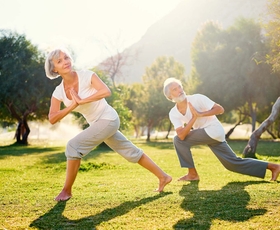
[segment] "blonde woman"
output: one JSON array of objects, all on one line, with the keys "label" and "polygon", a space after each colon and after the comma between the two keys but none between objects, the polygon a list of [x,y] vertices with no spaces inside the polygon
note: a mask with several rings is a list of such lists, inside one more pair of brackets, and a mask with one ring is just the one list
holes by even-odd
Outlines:
[{"label": "blonde woman", "polygon": [[[94,72],[87,70],[75,71],[72,67],[72,59],[68,51],[64,49],[54,49],[47,57],[45,63],[45,71],[48,78],[53,79],[60,76],[62,79],[61,83],[57,86],[52,95],[51,99],[51,103],[49,111],[49,120],[51,124],[54,124],[62,119],[71,112],[74,111],[81,113],[89,123],[89,127],[81,132],[67,143],[65,154],[67,158],[66,180],[63,189],[55,199],[57,201],[64,201],[70,199],[72,195],[72,187],[80,166],[81,158],[88,154],[90,151],[103,142],[130,162],[137,163],[144,167],[156,176],[159,180],[159,187],[154,191],[161,192],[167,184],[171,182],[172,178],[159,168],[142,150],[137,147],[130,141],[118,130],[120,124],[119,117],[116,111],[106,102],[105,98],[111,95],[111,91],[103,81]],[[61,103],[64,103],[65,108],[61,109]]]}]

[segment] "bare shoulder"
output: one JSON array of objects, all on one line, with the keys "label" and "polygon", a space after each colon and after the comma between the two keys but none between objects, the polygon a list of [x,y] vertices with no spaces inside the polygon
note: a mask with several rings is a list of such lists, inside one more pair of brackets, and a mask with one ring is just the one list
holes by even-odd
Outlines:
[{"label": "bare shoulder", "polygon": [[103,82],[102,81],[96,73],[94,72],[91,77],[91,81],[92,83],[97,82],[101,82],[99,81]]}]

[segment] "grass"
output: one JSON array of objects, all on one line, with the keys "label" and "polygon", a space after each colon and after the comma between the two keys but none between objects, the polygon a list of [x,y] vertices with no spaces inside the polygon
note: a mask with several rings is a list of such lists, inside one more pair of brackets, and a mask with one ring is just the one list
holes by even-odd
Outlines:
[{"label": "grass", "polygon": [[[279,212],[280,214],[279,183],[269,181],[271,174],[267,173],[265,180],[229,172],[222,166],[208,148],[203,146],[198,146],[193,149],[193,155],[200,177],[200,182],[178,182],[176,179],[186,173],[186,169],[180,168],[172,143],[160,141],[147,144],[139,141],[135,143],[145,151],[160,167],[173,176],[174,180],[166,187],[165,192],[159,194],[152,191],[157,187],[157,178],[137,164],[129,163],[117,154],[104,147],[99,147],[83,159],[81,168],[73,188],[73,196],[69,201],[56,203],[53,199],[59,192],[64,182],[66,165],[63,145],[53,146],[47,143],[33,143],[27,147],[13,146],[0,146],[0,229],[102,229],[141,229],[145,230],[166,229],[235,229],[280,229]],[[259,142],[257,155],[259,159],[272,161],[280,163],[280,142],[268,142]],[[247,141],[229,141],[230,146],[240,156]]]}]

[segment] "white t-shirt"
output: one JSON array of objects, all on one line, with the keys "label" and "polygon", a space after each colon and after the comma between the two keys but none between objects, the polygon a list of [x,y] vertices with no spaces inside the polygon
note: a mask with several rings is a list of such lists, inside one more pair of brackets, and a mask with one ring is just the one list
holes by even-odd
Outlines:
[{"label": "white t-shirt", "polygon": [[[206,133],[212,138],[216,140],[221,142],[225,141],[225,133],[222,125],[215,115],[212,116],[200,117],[194,122],[193,129],[205,129]],[[193,95],[187,95],[187,101],[191,103],[196,110],[202,112],[210,110],[214,105],[216,103],[207,97],[201,94],[195,94]],[[169,115],[169,117],[175,129],[182,127],[189,122],[192,117],[192,114],[188,106],[185,116],[184,114],[183,116],[178,110],[176,105],[170,110]]]},{"label": "white t-shirt", "polygon": [[[99,119],[103,119],[112,120],[116,119],[118,116],[117,112],[110,106],[104,98],[103,99],[96,101],[80,105],[73,110],[82,114],[88,123],[90,124]],[[92,94],[96,93],[96,89],[91,85],[91,77],[94,72],[87,70],[81,71],[76,71],[78,78],[78,94],[81,99],[86,98],[92,95]],[[63,85],[63,80],[55,89],[52,95],[54,97],[60,101],[62,101],[66,107],[71,105],[72,101],[67,98]]]}]

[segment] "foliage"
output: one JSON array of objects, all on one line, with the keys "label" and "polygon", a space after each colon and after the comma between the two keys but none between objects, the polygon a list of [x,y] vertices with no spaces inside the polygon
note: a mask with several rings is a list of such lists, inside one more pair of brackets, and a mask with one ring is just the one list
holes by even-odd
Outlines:
[{"label": "foliage", "polygon": [[124,99],[125,103],[125,105],[129,108],[132,113],[131,125],[135,128],[134,129],[135,135],[137,138],[143,135],[144,129],[142,128],[146,126],[146,123],[145,116],[142,115],[146,112],[147,93],[143,84],[139,83],[135,83],[128,86],[126,98]]},{"label": "foliage", "polygon": [[271,74],[271,67],[265,63],[265,56],[268,51],[265,41],[262,35],[260,25],[249,19],[239,18],[234,25],[226,30],[224,30],[216,23],[210,21],[204,24],[202,28],[198,33],[193,43],[192,54],[194,65],[194,69],[192,73],[199,82],[197,89],[198,92],[205,94],[218,103],[224,106],[227,111],[238,110],[246,116],[250,116],[252,121],[252,130],[254,130],[255,124],[258,119],[256,114],[262,114],[268,109],[265,107],[275,100],[279,92],[280,82],[279,77],[275,74]]},{"label": "foliage", "polygon": [[185,84],[187,79],[184,73],[184,66],[180,63],[176,61],[173,57],[167,57],[163,56],[157,58],[151,66],[146,68],[145,74],[143,76],[144,88],[146,93],[145,97],[144,110],[143,116],[145,117],[146,125],[148,129],[147,134],[147,140],[149,141],[151,131],[153,127],[157,127],[164,119],[168,119],[168,114],[171,108],[171,107],[175,105],[166,99],[163,93],[163,84],[166,79],[172,77],[176,78],[182,81],[183,84]]},{"label": "foliage", "polygon": [[[241,229],[277,229],[280,225],[279,214],[280,210],[279,191],[279,183],[268,183],[271,174],[267,174],[264,180],[230,172],[225,169],[206,146],[198,146],[193,149],[193,154],[200,177],[200,182],[178,182],[176,179],[186,173],[186,169],[180,168],[172,141],[146,143],[139,142],[135,144],[141,148],[164,170],[174,177],[173,181],[165,187],[165,192],[159,194],[152,192],[157,185],[157,178],[148,171],[136,164],[129,163],[117,154],[107,149],[96,149],[81,161],[82,167],[90,170],[80,171],[73,187],[73,197],[67,202],[56,202],[52,200],[63,186],[66,166],[63,146],[52,146],[47,143],[35,144],[26,147],[10,146],[0,146],[0,225],[2,229],[97,229],[101,230],[110,229],[143,229],[226,229],[230,230]],[[267,142],[261,141],[259,145],[258,158],[280,163],[279,152],[279,142]],[[241,141],[229,142],[230,146],[240,155],[245,142]]]},{"label": "foliage", "polygon": [[269,40],[270,46],[270,51],[268,55],[267,56],[268,62],[272,64],[273,69],[276,73],[280,71],[280,43],[279,39],[280,35],[280,7],[279,0],[268,0],[267,9],[268,21],[269,22],[265,24],[265,27],[267,32],[267,36]]},{"label": "foliage", "polygon": [[108,102],[117,112],[120,118],[121,123],[120,128],[121,131],[128,131],[131,127],[132,112],[129,108],[125,106],[126,101],[125,100],[126,96],[128,93],[128,87],[125,85],[119,85],[118,88],[115,88],[115,87],[111,89],[112,93],[111,97],[109,99],[108,97]]},{"label": "foliage", "polygon": [[[45,120],[48,113],[48,109],[49,99],[54,86],[55,81],[51,83],[45,76],[44,71],[44,61],[42,55],[36,47],[32,45],[30,41],[26,39],[25,35],[21,35],[5,30],[1,30],[0,41],[0,85],[1,89],[0,94],[0,119],[9,123],[14,122],[18,122],[17,138],[17,142],[20,143],[26,144],[29,131],[27,120]],[[25,131],[20,133],[20,128]]]}]

